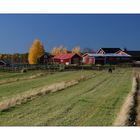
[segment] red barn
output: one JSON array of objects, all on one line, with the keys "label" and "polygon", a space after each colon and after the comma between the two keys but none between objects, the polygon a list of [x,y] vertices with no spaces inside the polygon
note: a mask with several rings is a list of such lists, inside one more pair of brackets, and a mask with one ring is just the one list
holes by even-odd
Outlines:
[{"label": "red barn", "polygon": [[77,54],[69,53],[67,54],[62,54],[58,55],[53,58],[54,62],[62,64],[80,64],[82,59],[82,57]]}]

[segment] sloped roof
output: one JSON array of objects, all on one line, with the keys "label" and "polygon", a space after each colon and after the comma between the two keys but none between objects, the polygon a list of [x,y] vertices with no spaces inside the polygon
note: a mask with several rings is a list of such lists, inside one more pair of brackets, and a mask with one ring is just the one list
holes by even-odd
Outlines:
[{"label": "sloped roof", "polygon": [[100,48],[97,52],[99,52],[100,49],[101,49],[106,53],[117,53],[115,52],[122,50],[119,48]]},{"label": "sloped roof", "polygon": [[108,56],[115,57],[131,57],[131,55],[125,54],[117,54],[111,53],[113,54],[109,53],[111,54],[105,54],[104,56],[110,57]]},{"label": "sloped roof", "polygon": [[66,54],[61,54],[54,57],[54,59],[70,59],[76,54],[70,53]]},{"label": "sloped roof", "polygon": [[8,64],[12,63],[8,60],[0,60],[0,62],[5,63],[3,64]]}]

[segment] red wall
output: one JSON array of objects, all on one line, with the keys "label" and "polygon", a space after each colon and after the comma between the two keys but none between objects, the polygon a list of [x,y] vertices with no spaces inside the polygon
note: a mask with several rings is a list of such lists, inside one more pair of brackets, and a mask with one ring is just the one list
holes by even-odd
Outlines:
[{"label": "red wall", "polygon": [[94,57],[92,58],[87,55],[83,57],[84,61],[84,64],[95,64],[95,58]]}]

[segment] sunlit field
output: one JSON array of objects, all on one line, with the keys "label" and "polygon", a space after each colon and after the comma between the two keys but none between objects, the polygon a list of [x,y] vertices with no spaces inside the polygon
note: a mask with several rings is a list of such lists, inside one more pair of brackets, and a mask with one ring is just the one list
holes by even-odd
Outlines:
[{"label": "sunlit field", "polygon": [[[25,92],[33,89],[36,90],[45,86],[61,82],[62,81],[68,81],[75,80],[83,76],[87,76],[91,75],[92,77],[88,79],[81,81],[77,84],[59,91],[42,95],[20,104],[14,106],[0,112],[0,125],[3,126],[65,126],[111,126],[116,118],[125,99],[129,93],[131,89],[132,81],[132,68],[118,68],[111,73],[106,70],[101,71],[97,71],[89,70],[90,71],[82,70],[76,71],[58,72],[50,74],[45,71],[32,71],[25,73],[12,73],[0,72],[0,103],[1,103],[9,99],[15,98],[20,95],[24,94]],[[38,73],[42,73],[39,76]]]}]

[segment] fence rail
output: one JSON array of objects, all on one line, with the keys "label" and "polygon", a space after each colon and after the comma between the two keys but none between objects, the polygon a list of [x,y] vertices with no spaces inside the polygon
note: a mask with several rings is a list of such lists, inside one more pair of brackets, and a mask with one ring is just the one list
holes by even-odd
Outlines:
[{"label": "fence rail", "polygon": [[118,67],[133,67],[133,65],[131,64],[111,65],[71,65],[55,64],[46,64],[48,65],[42,64],[33,65],[27,64],[15,64],[17,65],[9,66],[0,66],[0,71],[11,72],[20,72],[24,69],[29,70],[42,70],[57,71],[61,71],[76,70],[100,70],[107,69],[111,67],[113,69],[117,68]]}]

